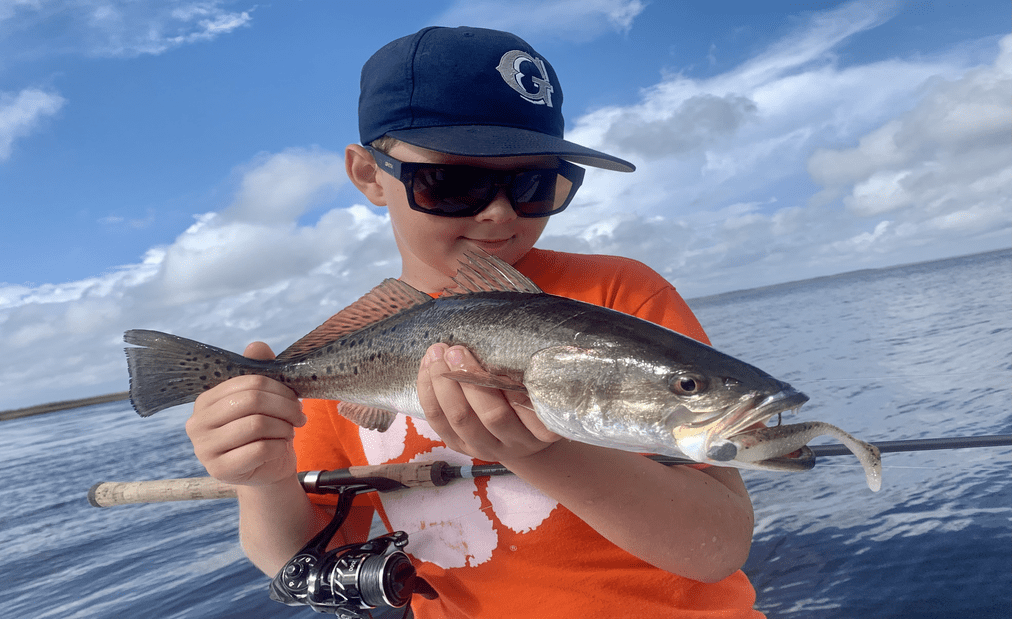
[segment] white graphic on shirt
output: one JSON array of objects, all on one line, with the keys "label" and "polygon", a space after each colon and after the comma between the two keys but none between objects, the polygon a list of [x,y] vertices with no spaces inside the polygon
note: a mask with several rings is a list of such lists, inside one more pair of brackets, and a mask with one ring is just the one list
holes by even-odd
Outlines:
[{"label": "white graphic on shirt", "polygon": [[371,465],[377,465],[385,463],[398,457],[403,453],[405,440],[407,435],[407,416],[398,414],[387,430],[382,432],[360,428],[359,434],[367,462]]},{"label": "white graphic on shirt", "polygon": [[489,478],[487,494],[494,512],[500,521],[516,533],[523,533],[536,529],[550,514],[558,506],[558,502],[539,491],[526,482],[514,476],[497,476]]},{"label": "white graphic on shirt", "polygon": [[[498,536],[489,517],[481,509],[481,502],[474,480],[460,480],[438,488],[422,488],[405,490],[381,495],[382,502],[393,530],[408,531],[410,541],[405,550],[415,557],[443,568],[473,567],[490,560],[498,541]],[[471,458],[444,447],[439,447],[417,456],[411,461],[442,460],[454,464],[471,464]]]},{"label": "white graphic on shirt", "polygon": [[441,438],[431,427],[426,420],[413,418],[411,422],[420,436],[436,442],[442,442]]},{"label": "white graphic on shirt", "polygon": [[[410,541],[406,549],[415,558],[430,562],[442,568],[473,567],[490,560],[500,538],[493,521],[482,509],[482,493],[473,479],[459,479],[439,488],[419,488],[381,494],[380,498],[392,529],[407,531]],[[520,479],[512,476],[489,477],[487,489],[487,498],[497,518],[514,533],[524,533],[535,529],[547,519],[558,503]],[[403,455],[409,423],[420,436],[436,441],[441,440],[426,421],[398,415],[386,433],[360,428],[359,433],[367,461],[371,465],[383,464]],[[458,465],[472,465],[472,458],[444,447],[436,447],[412,458],[411,462],[439,460]]]}]

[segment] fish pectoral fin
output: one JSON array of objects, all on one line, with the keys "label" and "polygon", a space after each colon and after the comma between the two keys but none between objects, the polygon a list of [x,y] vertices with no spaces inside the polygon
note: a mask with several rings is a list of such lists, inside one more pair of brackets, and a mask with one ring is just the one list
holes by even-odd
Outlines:
[{"label": "fish pectoral fin", "polygon": [[338,412],[342,416],[363,428],[383,432],[389,428],[396,416],[396,413],[377,408],[354,403],[344,402],[342,401],[338,403]]},{"label": "fish pectoral fin", "polygon": [[509,391],[514,391],[527,393],[527,389],[524,384],[514,380],[508,377],[496,375],[483,371],[471,371],[455,370],[442,375],[458,382]]}]

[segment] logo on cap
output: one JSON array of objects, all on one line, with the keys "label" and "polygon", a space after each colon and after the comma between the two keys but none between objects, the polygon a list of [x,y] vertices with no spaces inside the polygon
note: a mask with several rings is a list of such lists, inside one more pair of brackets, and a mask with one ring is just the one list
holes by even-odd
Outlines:
[{"label": "logo on cap", "polygon": [[[521,50],[512,50],[503,55],[497,67],[498,71],[506,83],[524,98],[534,104],[552,106],[551,96],[554,90],[549,80],[547,71],[544,62],[541,58],[536,58]],[[536,92],[532,93],[525,88],[522,79],[527,76],[520,68],[525,61],[534,64],[541,76],[529,75],[530,79],[537,88]]]}]

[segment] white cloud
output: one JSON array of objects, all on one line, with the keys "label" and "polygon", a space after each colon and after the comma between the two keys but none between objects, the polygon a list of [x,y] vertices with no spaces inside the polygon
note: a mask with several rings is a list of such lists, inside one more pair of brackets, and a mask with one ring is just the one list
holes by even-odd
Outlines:
[{"label": "white cloud", "polygon": [[589,41],[608,31],[628,33],[635,19],[647,5],[640,0],[523,0],[511,3],[507,9],[503,3],[492,0],[458,0],[448,10],[434,20],[433,24],[456,26],[474,26],[497,29],[515,33],[522,37],[545,36],[574,41]]},{"label": "white cloud", "polygon": [[54,115],[61,109],[66,102],[63,97],[36,89],[24,89],[16,95],[0,92],[0,163],[10,158],[15,140],[29,135],[45,117]]},{"label": "white cloud", "polygon": [[[639,168],[629,176],[591,170],[569,213],[550,222],[545,242],[552,247],[626,254],[642,260],[668,275],[689,297],[854,269],[1008,247],[1012,178],[1012,91],[1009,80],[1010,36],[1002,40],[995,61],[975,67],[970,60],[995,41],[980,41],[947,53],[840,66],[832,48],[854,34],[882,23],[896,8],[889,5],[853,3],[814,18],[804,27],[738,68],[701,80],[674,73],[642,92],[639,103],[599,109],[578,119],[566,138],[631,159]],[[736,212],[736,205],[753,205],[745,212]]]},{"label": "white cloud", "polygon": [[0,0],[0,22],[9,19],[17,13],[19,9],[30,8],[38,10],[44,0]]},{"label": "white cloud", "polygon": [[[957,79],[932,79],[916,107],[861,137],[853,149],[820,149],[808,160],[808,169],[814,179],[826,188],[823,197],[841,195],[846,208],[860,218],[873,218],[886,213],[897,222],[897,232],[921,244],[955,229],[966,233],[1005,230],[1012,226],[1012,113],[1012,35],[1001,40],[999,54],[993,65],[973,68]],[[868,238],[879,244],[897,242],[896,235],[876,234]]]},{"label": "white cloud", "polygon": [[[614,253],[640,259],[666,275],[689,297],[862,268],[1008,247],[1012,178],[1009,83],[1011,36],[1003,39],[992,61],[978,63],[996,41],[969,42],[949,53],[839,66],[832,47],[888,18],[893,8],[854,3],[815,17],[793,34],[734,70],[700,80],[673,73],[643,92],[635,105],[600,109],[570,121],[569,139],[635,160],[639,169],[631,175],[591,170],[571,209],[550,223],[541,246],[576,251]],[[240,351],[253,336],[283,348],[386,277],[397,273],[398,255],[385,213],[368,206],[332,207],[343,174],[339,154],[317,149],[292,149],[258,158],[241,168],[233,201],[217,212],[203,214],[170,245],[150,249],[143,262],[75,283],[0,287],[0,408],[126,388],[121,336],[127,328],[156,328]],[[311,208],[324,212],[314,223],[306,221]],[[597,25],[613,28],[598,8]]]},{"label": "white cloud", "polygon": [[277,154],[262,157],[248,166],[234,203],[223,214],[226,218],[241,221],[259,222],[267,224],[297,219],[311,206],[331,198],[346,180],[343,155],[319,149],[305,149],[293,148]]},{"label": "white cloud", "polygon": [[[300,223],[299,216],[331,199],[343,173],[342,155],[318,149],[290,149],[271,156],[263,156],[244,167],[233,203],[218,213],[204,213],[170,245],[149,250],[143,261],[93,278],[59,285],[0,286],[0,348],[8,353],[0,364],[0,409],[126,389],[126,368],[122,351],[122,332],[131,328],[156,328],[240,351],[253,336],[270,342],[277,352],[398,270],[396,249],[386,214],[362,205],[327,210],[315,223]],[[62,376],[58,386],[50,376]]]},{"label": "white cloud", "polygon": [[0,5],[0,20],[6,19],[19,29],[47,35],[23,43],[37,46],[45,53],[64,52],[104,57],[132,57],[147,54],[159,54],[182,45],[210,40],[249,24],[253,9],[233,11],[226,9],[222,0],[197,0],[178,2],[137,2],[129,0],[48,0],[16,1]]},{"label": "white cloud", "polygon": [[604,140],[627,152],[647,158],[682,154],[710,144],[723,137],[732,135],[757,112],[756,104],[746,97],[734,94],[721,96],[705,93],[701,93],[679,102],[675,107],[657,114],[644,115],[641,111],[626,110],[612,121]]}]

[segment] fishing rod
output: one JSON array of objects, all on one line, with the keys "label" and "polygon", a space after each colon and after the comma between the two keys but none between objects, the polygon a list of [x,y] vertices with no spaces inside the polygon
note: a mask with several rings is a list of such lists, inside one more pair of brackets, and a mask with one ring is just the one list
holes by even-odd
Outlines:
[{"label": "fishing rod", "polygon": [[[363,487],[367,491],[388,492],[416,487],[442,487],[454,480],[496,476],[513,474],[504,465],[497,463],[478,465],[457,465],[442,461],[352,467],[343,469],[301,472],[299,478],[305,491],[316,494],[340,493],[341,489],[351,486]],[[131,482],[98,482],[88,490],[88,502],[95,507],[109,507],[127,504],[236,498],[235,486],[221,482],[211,477],[198,477]],[[883,453],[888,453],[1005,446],[1012,445],[1012,435],[985,435],[981,436],[931,438],[878,442],[872,444]],[[850,455],[849,449],[841,444],[808,446],[809,454],[803,454],[797,469],[811,469],[817,458]],[[695,464],[692,460],[669,456],[652,455],[648,457],[662,464],[673,465]]]}]

